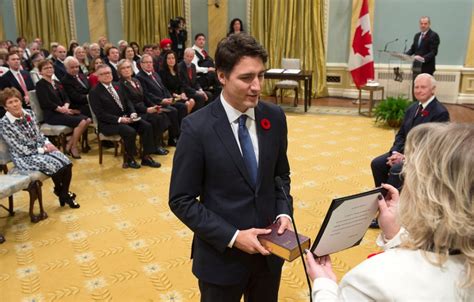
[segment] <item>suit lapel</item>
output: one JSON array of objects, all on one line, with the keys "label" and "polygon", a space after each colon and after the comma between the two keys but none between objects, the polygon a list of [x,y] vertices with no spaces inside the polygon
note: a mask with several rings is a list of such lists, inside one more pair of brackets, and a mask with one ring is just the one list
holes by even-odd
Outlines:
[{"label": "suit lapel", "polygon": [[267,156],[268,149],[271,144],[271,138],[269,129],[264,129],[261,127],[262,119],[267,118],[266,113],[263,108],[260,101],[258,105],[255,109],[255,115],[256,129],[258,141],[259,151],[258,169],[257,182],[257,190],[259,189],[264,173],[267,169]]},{"label": "suit lapel", "polygon": [[213,102],[212,107],[213,105],[212,111],[214,115],[217,119],[214,125],[214,129],[222,143],[240,172],[246,180],[249,185],[254,188],[251,179],[244,162],[242,156],[228,120],[227,116],[219,98]]}]

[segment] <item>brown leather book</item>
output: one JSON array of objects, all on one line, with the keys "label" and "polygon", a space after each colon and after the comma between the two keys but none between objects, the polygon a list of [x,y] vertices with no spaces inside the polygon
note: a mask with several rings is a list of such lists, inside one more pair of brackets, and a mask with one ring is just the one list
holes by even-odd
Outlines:
[{"label": "brown leather book", "polygon": [[[290,262],[297,258],[300,254],[295,234],[292,230],[286,230],[283,234],[279,235],[278,234],[279,223],[275,223],[265,228],[273,230],[271,233],[257,236],[261,244],[273,254]],[[307,237],[299,234],[299,238],[301,245],[302,251],[310,247],[310,239]]]}]

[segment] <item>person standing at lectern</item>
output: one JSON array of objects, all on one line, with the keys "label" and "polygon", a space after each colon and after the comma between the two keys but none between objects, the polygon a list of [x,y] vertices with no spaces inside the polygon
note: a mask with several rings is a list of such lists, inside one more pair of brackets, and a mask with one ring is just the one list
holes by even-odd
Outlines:
[{"label": "person standing at lectern", "polygon": [[[430,19],[428,16],[424,16],[419,19],[420,32],[416,33],[413,40],[413,43],[410,48],[406,53],[408,55],[414,55],[414,59],[415,59],[413,67],[414,71],[413,75],[414,80],[418,74],[423,73],[427,73],[433,75],[435,71],[435,58],[438,52],[438,48],[440,43],[439,35],[430,28]],[[421,70],[419,69],[419,65],[415,64],[421,64]],[[415,72],[416,68],[418,68],[418,72]]]},{"label": "person standing at lectern", "polygon": [[[285,114],[281,108],[270,103],[259,101],[268,53],[252,36],[241,33],[230,35],[218,44],[215,58],[218,78],[223,88],[219,97],[207,106],[186,117],[182,123],[181,134],[174,157],[170,188],[169,205],[174,214],[194,232],[192,247],[193,273],[198,278],[202,301],[240,302],[243,294],[246,302],[277,301],[283,260],[273,255],[259,243],[257,235],[271,233],[265,228],[275,221],[280,224],[279,235],[291,227],[290,169],[287,157],[287,126]],[[282,180],[282,186],[278,186],[274,180],[278,175]]]}]

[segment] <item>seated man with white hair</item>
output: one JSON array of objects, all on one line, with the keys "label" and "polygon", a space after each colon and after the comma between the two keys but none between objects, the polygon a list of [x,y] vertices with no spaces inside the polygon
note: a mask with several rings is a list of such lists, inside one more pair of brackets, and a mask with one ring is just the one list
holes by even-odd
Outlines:
[{"label": "seated man with white hair", "polygon": [[[418,125],[431,122],[449,122],[449,113],[443,104],[438,101],[435,95],[436,81],[432,75],[424,73],[417,76],[414,82],[414,94],[417,101],[412,104],[406,111],[401,127],[396,135],[395,140],[389,152],[379,156],[372,160],[371,165],[375,186],[378,187],[383,183],[389,184],[400,190],[403,181],[400,177],[400,173],[405,159],[404,150],[406,139],[409,132]],[[374,222],[371,227],[378,227]]]},{"label": "seated man with white hair", "polygon": [[66,69],[66,75],[61,79],[61,83],[63,84],[65,91],[68,96],[71,103],[70,108],[73,109],[78,109],[84,115],[91,117],[87,96],[91,88],[88,81],[86,76],[82,73],[79,72],[80,65],[78,61],[75,57],[68,57],[64,60],[64,64]]}]

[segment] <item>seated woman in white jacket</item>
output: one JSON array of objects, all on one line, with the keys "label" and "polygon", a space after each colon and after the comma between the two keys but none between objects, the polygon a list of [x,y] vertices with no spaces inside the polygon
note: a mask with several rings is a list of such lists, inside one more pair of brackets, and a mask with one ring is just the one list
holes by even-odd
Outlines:
[{"label": "seated woman in white jacket", "polygon": [[474,124],[448,124],[430,123],[418,126],[409,133],[405,150],[407,159],[404,165],[404,186],[400,197],[396,188],[389,185],[382,185],[389,191],[384,200],[381,196],[379,202],[379,222],[382,232],[376,243],[384,248],[384,252],[364,261],[346,274],[338,286],[329,255],[315,259],[311,253],[307,253],[308,272],[313,282],[312,296],[314,301],[446,301],[474,301],[474,208],[473,204],[474,182]]}]

